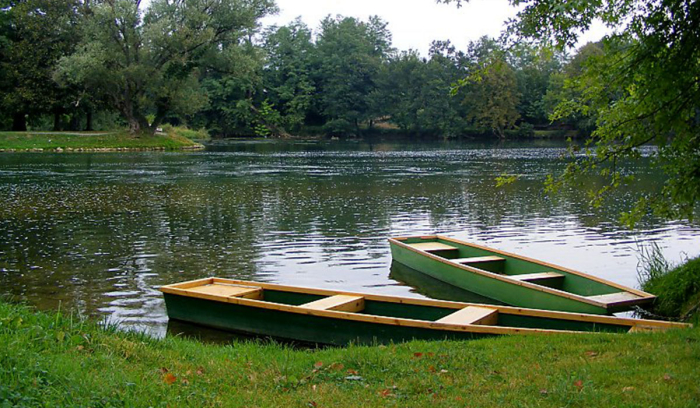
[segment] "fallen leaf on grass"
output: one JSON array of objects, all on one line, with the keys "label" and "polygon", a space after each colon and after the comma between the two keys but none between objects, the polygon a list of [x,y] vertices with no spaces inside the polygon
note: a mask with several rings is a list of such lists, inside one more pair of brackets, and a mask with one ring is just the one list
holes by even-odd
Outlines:
[{"label": "fallen leaf on grass", "polygon": [[163,379],[166,384],[172,384],[176,382],[177,378],[173,374],[167,373],[163,376]]},{"label": "fallen leaf on grass", "polygon": [[330,370],[339,371],[343,369],[344,367],[344,365],[340,363],[333,363],[327,368]]},{"label": "fallen leaf on grass", "polygon": [[204,373],[204,369],[203,367],[199,367],[196,371],[196,374],[199,375],[203,375]]},{"label": "fallen leaf on grass", "polygon": [[627,386],[622,389],[623,392],[630,392],[635,390],[635,387],[631,386]]},{"label": "fallen leaf on grass", "polygon": [[349,369],[347,370],[347,374],[353,375],[357,375],[358,373],[358,371],[357,370]]},{"label": "fallen leaf on grass", "polygon": [[189,380],[185,378],[181,381],[182,385],[188,386],[186,385],[189,385]]},{"label": "fallen leaf on grass", "polygon": [[318,407],[318,404],[314,401],[309,401],[308,404],[308,406],[314,408]]},{"label": "fallen leaf on grass", "polygon": [[314,364],[314,366],[317,370],[318,369],[322,367],[323,367],[323,362],[321,361],[319,361]]},{"label": "fallen leaf on grass", "polygon": [[544,389],[541,389],[539,390],[540,394],[544,396],[548,394],[548,390]]},{"label": "fallen leaf on grass", "polygon": [[598,356],[599,353],[594,351],[586,351],[586,353],[585,354],[590,357],[593,357]]},{"label": "fallen leaf on grass", "polygon": [[412,355],[416,358],[421,358],[423,355],[423,353],[419,352],[417,352]]},{"label": "fallen leaf on grass", "polygon": [[161,373],[166,374],[164,373],[168,373],[169,370],[167,368],[163,367],[162,367],[159,369]]},{"label": "fallen leaf on grass", "polygon": [[666,381],[670,381],[674,378],[668,373],[666,373],[665,375],[664,373],[663,380]]},{"label": "fallen leaf on grass", "polygon": [[393,396],[392,395],[392,390],[387,388],[380,391],[380,396],[385,397]]},{"label": "fallen leaf on grass", "polygon": [[583,388],[583,384],[582,380],[578,380],[574,382],[574,385],[579,391]]}]

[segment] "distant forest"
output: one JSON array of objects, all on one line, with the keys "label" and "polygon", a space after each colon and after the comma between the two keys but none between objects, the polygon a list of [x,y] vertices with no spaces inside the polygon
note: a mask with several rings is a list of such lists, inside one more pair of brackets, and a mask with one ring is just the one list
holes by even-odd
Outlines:
[{"label": "distant forest", "polygon": [[276,10],[271,0],[232,1],[216,0],[167,1],[156,0],[144,11],[135,0],[36,0],[16,1],[0,0],[0,130],[97,130],[129,127],[133,132],[152,132],[165,123],[206,129],[214,137],[249,136],[277,137],[315,135],[350,137],[388,134],[448,138],[469,137],[514,138],[548,134],[587,136],[593,129],[596,120],[585,112],[563,115],[566,119],[553,120],[557,110],[584,90],[568,85],[583,72],[589,59],[605,53],[599,44],[589,43],[571,54],[520,44],[507,44],[487,36],[470,43],[466,50],[457,50],[449,40],[432,42],[427,57],[413,50],[394,50],[388,25],[378,16],[365,21],[347,17],[326,17],[314,31],[298,19],[282,27],[260,27],[260,19]]}]

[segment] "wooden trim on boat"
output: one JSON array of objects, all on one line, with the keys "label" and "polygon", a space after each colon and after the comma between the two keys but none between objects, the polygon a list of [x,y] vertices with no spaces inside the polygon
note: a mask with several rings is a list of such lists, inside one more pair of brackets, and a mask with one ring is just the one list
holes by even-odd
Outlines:
[{"label": "wooden trim on boat", "polygon": [[632,305],[645,302],[656,297],[651,294],[611,282],[607,280],[556,265],[511,253],[462,241],[452,238],[439,235],[421,236],[420,239],[437,239],[447,241],[466,246],[541,265],[545,267],[563,271],[613,287],[639,296],[639,298],[616,303],[605,303],[580,295],[524,281],[519,280],[508,275],[499,274],[457,263],[411,246],[401,241],[414,237],[391,237],[389,241],[403,248],[447,265],[512,284],[526,287],[532,289],[608,309],[623,305]]},{"label": "wooden trim on boat", "polygon": [[689,327],[689,325],[681,323],[615,317],[512,307],[465,303],[439,300],[415,299],[350,292],[298,287],[258,282],[252,282],[218,278],[208,278],[163,286],[159,289],[165,293],[273,310],[324,317],[338,318],[357,321],[442,330],[456,330],[468,332],[501,334],[552,333],[573,332],[575,331],[522,328],[480,325],[458,325],[412,319],[360,314],[342,311],[309,309],[302,306],[287,305],[260,300],[234,297],[216,296],[189,291],[193,283],[206,284],[220,283],[281,291],[326,296],[344,295],[364,298],[365,300],[424,306],[431,306],[454,309],[463,309],[470,306],[495,310],[499,313],[606,324],[636,326],[649,326],[663,328]]}]

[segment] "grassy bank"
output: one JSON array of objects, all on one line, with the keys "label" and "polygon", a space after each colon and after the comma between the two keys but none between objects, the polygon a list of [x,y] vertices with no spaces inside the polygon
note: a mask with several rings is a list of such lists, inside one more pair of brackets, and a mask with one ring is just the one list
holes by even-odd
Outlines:
[{"label": "grassy bank", "polygon": [[700,257],[689,260],[682,264],[672,268],[669,263],[662,258],[657,248],[647,257],[653,262],[647,262],[649,266],[640,276],[643,290],[656,294],[658,299],[647,309],[653,314],[677,320],[692,321],[697,321],[696,316],[700,316]]},{"label": "grassy bank", "polygon": [[649,334],[512,337],[463,342],[415,342],[393,346],[355,347],[318,350],[295,350],[275,344],[237,343],[225,346],[209,345],[182,338],[152,339],[142,335],[105,330],[66,315],[35,313],[25,307],[0,303],[0,400],[0,406],[86,406],[94,407],[149,406],[236,407],[249,406],[282,407],[431,406],[561,406],[578,407],[601,406],[671,406],[684,407],[700,405],[700,389],[697,383],[700,360],[700,329],[691,329]]},{"label": "grassy bank", "polygon": [[170,150],[196,148],[198,144],[174,131],[164,134],[135,136],[126,132],[80,132],[76,133],[66,132],[0,132],[0,151],[56,151],[60,152],[81,151],[126,150]]}]

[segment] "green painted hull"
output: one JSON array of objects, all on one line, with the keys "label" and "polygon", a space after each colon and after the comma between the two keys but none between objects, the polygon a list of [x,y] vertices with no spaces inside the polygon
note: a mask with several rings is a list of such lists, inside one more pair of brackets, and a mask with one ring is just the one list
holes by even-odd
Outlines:
[{"label": "green painted hull", "polygon": [[333,291],[215,278],[206,278],[161,287],[170,319],[223,330],[257,336],[266,336],[299,342],[334,345],[395,343],[413,340],[463,340],[509,334],[533,334],[587,332],[626,332],[638,326],[661,329],[678,325],[671,323],[532,310],[500,306],[484,306],[472,304]]},{"label": "green painted hull", "polygon": [[260,336],[265,336],[307,343],[343,346],[351,344],[385,344],[403,342],[413,340],[463,340],[495,336],[491,334],[462,332],[451,332],[411,327],[396,326],[384,324],[347,320],[265,309],[169,294],[164,294],[168,314],[170,318],[218,329]]},{"label": "green painted hull", "polygon": [[488,252],[482,247],[473,248],[455,242],[438,239],[424,240],[418,237],[402,239],[404,243],[442,242],[459,248],[460,253],[459,257],[496,255],[505,258],[506,271],[498,270],[499,275],[552,271],[565,275],[563,286],[554,288],[558,293],[534,289],[530,286],[520,285],[514,282],[494,278],[488,274],[472,272],[454,263],[440,261],[421,252],[410,249],[390,241],[393,261],[425,274],[433,278],[473,293],[513,306],[557,311],[604,315],[632,308],[625,306],[614,308],[592,304],[566,295],[571,293],[582,297],[620,292],[619,288],[604,284],[577,274],[572,274],[563,269],[556,269],[547,264],[540,264],[515,257],[509,257],[499,252]]}]

